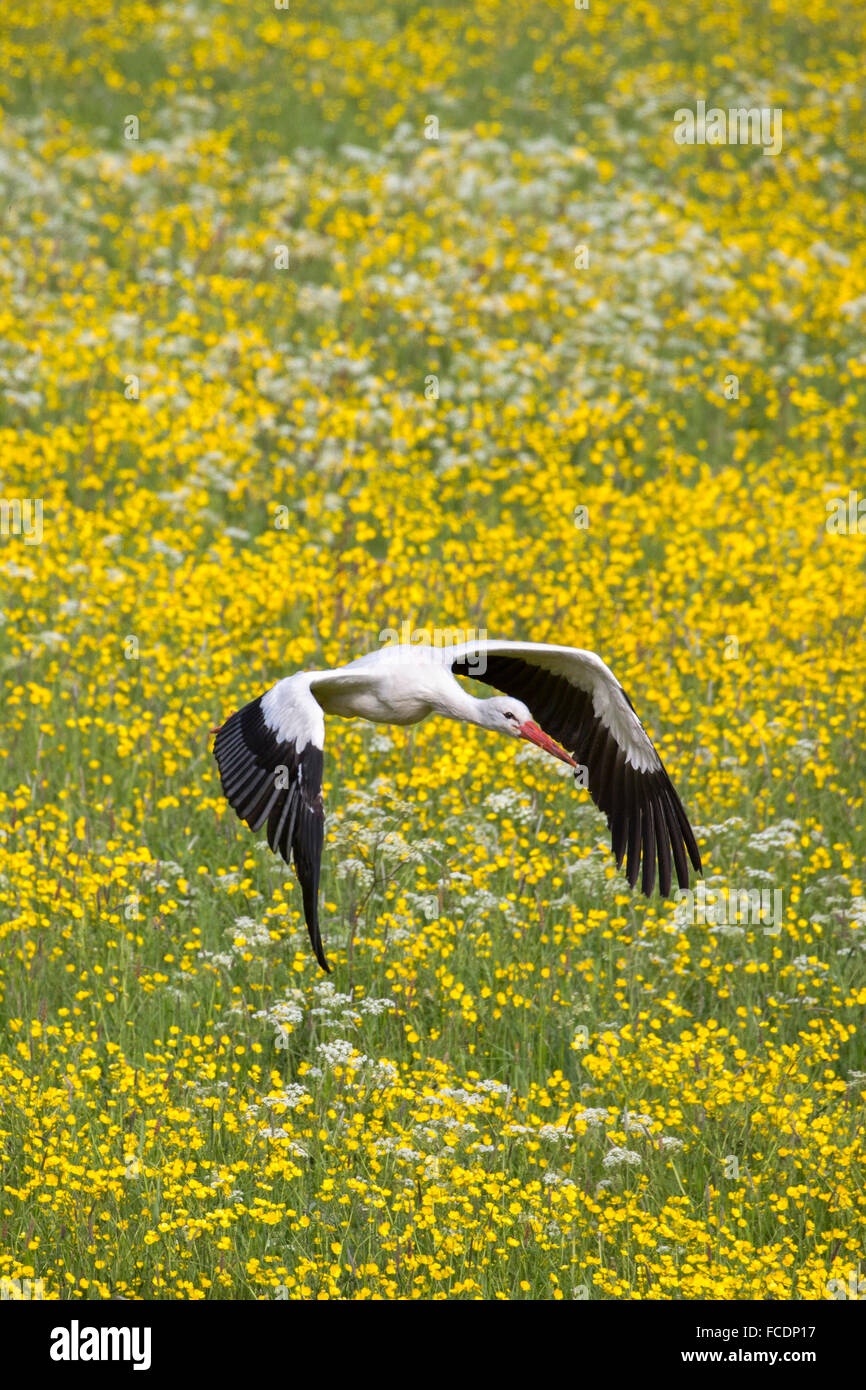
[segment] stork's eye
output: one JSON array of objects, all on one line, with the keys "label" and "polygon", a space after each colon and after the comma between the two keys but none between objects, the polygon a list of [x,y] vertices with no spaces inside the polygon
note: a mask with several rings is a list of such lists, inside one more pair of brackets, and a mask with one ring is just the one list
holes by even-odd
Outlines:
[{"label": "stork's eye", "polygon": [[518,718],[514,712],[509,710],[504,712],[506,718],[515,722],[515,723],[519,723]]}]

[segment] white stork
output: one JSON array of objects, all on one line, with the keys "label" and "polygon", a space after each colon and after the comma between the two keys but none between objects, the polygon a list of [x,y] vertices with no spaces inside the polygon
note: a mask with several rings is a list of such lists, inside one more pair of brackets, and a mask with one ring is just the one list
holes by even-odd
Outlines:
[{"label": "white stork", "polygon": [[[657,855],[661,895],[670,896],[672,862],[681,888],[689,887],[687,853],[696,872],[701,873],[700,854],[685,811],[656,751],[617,678],[596,654],[581,649],[526,642],[487,640],[442,647],[407,644],[385,646],[333,670],[302,671],[285,678],[231,716],[217,731],[213,747],[225,796],[240,818],[255,832],[267,821],[268,845],[289,864],[291,854],[301,886],[306,923],[319,965],[328,972],[318,921],[318,891],[324,832],[322,785],[325,713],[407,726],[437,714],[530,741],[581,772],[595,804],[606,814],[618,868],[626,855],[629,887],[636,887],[642,859],[642,892],[653,893]],[[485,699],[475,698],[454,677],[473,677],[507,694]]]}]

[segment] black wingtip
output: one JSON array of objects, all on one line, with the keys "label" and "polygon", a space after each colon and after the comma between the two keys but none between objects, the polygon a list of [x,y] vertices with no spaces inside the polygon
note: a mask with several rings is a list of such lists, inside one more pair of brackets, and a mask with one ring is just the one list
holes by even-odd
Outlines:
[{"label": "black wingtip", "polygon": [[698,876],[702,876],[701,858],[693,831],[682,805],[662,765],[646,780],[627,762],[622,770],[616,800],[606,807],[611,834],[611,846],[619,869],[625,857],[625,876],[632,891],[640,884],[642,894],[651,897],[657,884],[660,898],[666,899],[671,896],[674,868],[679,888],[689,887],[689,859]]},{"label": "black wingtip", "polygon": [[672,802],[674,812],[680,826],[684,843],[693,867],[698,874],[702,876],[702,862],[695,836],[679,797],[668,778],[668,794]]},{"label": "black wingtip", "polygon": [[319,964],[323,971],[327,973],[332,973],[332,967],[329,965],[325,955],[321,937],[317,924],[314,932],[312,926],[309,926],[309,930],[310,938],[314,953]]},{"label": "black wingtip", "polygon": [[642,802],[641,811],[642,870],[641,877],[641,892],[649,898],[653,893],[656,879],[656,852],[655,831],[651,799],[649,794],[645,794]]}]

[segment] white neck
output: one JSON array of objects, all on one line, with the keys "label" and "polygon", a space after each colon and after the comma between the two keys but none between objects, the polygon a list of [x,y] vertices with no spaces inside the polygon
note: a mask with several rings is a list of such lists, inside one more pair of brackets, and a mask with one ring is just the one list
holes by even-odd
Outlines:
[{"label": "white neck", "polygon": [[448,718],[477,725],[481,727],[492,727],[492,712],[489,708],[489,700],[473,697],[455,680],[432,701],[435,711]]}]

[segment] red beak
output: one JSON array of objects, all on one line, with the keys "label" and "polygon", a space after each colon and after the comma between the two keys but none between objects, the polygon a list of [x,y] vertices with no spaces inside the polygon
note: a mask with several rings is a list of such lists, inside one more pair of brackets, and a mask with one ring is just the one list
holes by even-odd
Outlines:
[{"label": "red beak", "polygon": [[522,738],[535,744],[547,752],[558,758],[575,769],[578,765],[572,757],[540,728],[538,724],[530,720],[519,727]]}]

